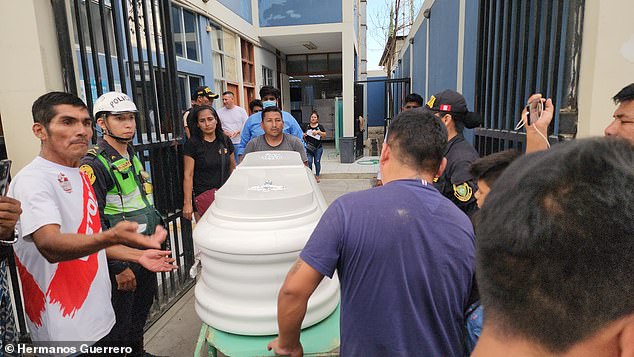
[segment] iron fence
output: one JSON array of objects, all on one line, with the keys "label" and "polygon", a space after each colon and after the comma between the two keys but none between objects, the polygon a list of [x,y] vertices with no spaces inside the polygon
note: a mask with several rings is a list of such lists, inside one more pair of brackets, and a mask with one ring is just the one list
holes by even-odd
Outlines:
[{"label": "iron fence", "polygon": [[523,0],[517,1],[481,0],[479,14],[479,50],[477,62],[475,110],[483,114],[484,126],[475,130],[475,145],[481,156],[502,150],[513,148],[523,151],[525,143],[525,134],[514,130],[527,99],[533,93],[542,93],[545,97],[552,98],[556,110],[554,119],[549,130],[549,141],[554,142],[575,138],[577,122],[577,97],[584,3],[584,0]]}]

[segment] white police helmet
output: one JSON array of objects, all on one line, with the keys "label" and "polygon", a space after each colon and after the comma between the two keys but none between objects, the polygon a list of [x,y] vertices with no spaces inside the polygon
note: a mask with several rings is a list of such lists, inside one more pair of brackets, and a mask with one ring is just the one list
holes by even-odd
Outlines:
[{"label": "white police helmet", "polygon": [[95,118],[99,117],[101,114],[105,114],[109,113],[116,114],[126,112],[131,112],[135,113],[138,112],[137,107],[129,96],[123,93],[117,92],[109,92],[105,93],[98,98],[94,104],[93,110],[93,114]]}]

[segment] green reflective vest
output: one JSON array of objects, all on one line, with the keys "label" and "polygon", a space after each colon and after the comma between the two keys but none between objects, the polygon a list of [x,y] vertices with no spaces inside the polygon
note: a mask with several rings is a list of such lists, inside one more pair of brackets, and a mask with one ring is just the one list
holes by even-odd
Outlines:
[{"label": "green reflective vest", "polygon": [[111,161],[108,154],[102,149],[94,153],[97,158],[107,169],[114,183],[113,187],[106,193],[106,204],[104,208],[104,215],[111,227],[123,220],[133,221],[139,223],[139,233],[148,234],[154,233],[155,227],[160,223],[160,216],[153,207],[152,190],[152,186],[149,180],[149,174],[143,170],[143,165],[136,155],[131,155],[131,160],[122,157],[115,161]]}]

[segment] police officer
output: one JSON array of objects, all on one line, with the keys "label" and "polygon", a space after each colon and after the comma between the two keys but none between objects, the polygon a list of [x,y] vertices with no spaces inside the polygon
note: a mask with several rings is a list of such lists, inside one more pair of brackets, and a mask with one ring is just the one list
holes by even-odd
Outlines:
[{"label": "police officer", "polygon": [[[138,112],[137,107],[127,95],[119,92],[109,92],[100,96],[94,104],[93,114],[104,135],[82,160],[80,170],[87,174],[97,197],[103,229],[111,227],[121,220],[131,220],[139,223],[139,233],[152,234],[160,221],[160,216],[153,207],[152,186],[149,180],[149,175],[136,155],[131,144],[136,128],[135,118]],[[116,323],[107,338],[111,344],[131,346],[133,351],[129,356],[153,356],[143,350],[143,329],[157,289],[157,275],[136,264],[109,260],[109,268],[112,284],[112,302],[116,316]]]},{"label": "police officer", "polygon": [[440,177],[434,180],[434,186],[469,216],[478,208],[474,194],[477,190],[476,182],[470,173],[471,163],[480,157],[478,153],[464,138],[462,134],[464,128],[475,128],[481,124],[481,119],[479,115],[468,111],[465,99],[460,93],[450,90],[446,90],[432,96],[426,105],[428,109],[434,112],[446,126],[448,134],[448,142],[445,154],[447,161],[446,169]]}]

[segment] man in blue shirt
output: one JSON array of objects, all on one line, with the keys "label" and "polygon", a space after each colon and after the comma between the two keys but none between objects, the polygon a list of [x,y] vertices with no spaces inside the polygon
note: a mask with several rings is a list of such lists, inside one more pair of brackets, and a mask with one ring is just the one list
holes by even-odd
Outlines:
[{"label": "man in blue shirt", "polygon": [[433,178],[441,175],[446,163],[443,154],[447,144],[447,131],[441,121],[427,110],[404,111],[390,124],[388,140],[384,143],[380,161],[385,186],[344,195],[334,202],[325,212],[295,264],[289,272],[278,296],[278,316],[279,336],[267,346],[282,355],[301,356],[300,327],[311,295],[324,276],[330,277],[337,271],[341,284],[341,356],[464,356],[464,313],[467,307],[475,269],[475,248],[473,228],[467,216],[431,185]]},{"label": "man in blue shirt", "polygon": [[[250,140],[265,133],[261,126],[262,118],[261,111],[250,116],[245,123],[241,135],[241,141],[240,148],[236,147],[240,162],[244,154],[244,149]],[[271,86],[263,86],[260,90],[260,95],[264,109],[265,108],[273,106],[280,107],[279,103],[280,95],[280,90]],[[303,132],[300,126],[294,117],[289,113],[285,111],[282,111],[282,117],[284,124],[283,132],[298,137],[304,145]]]}]

